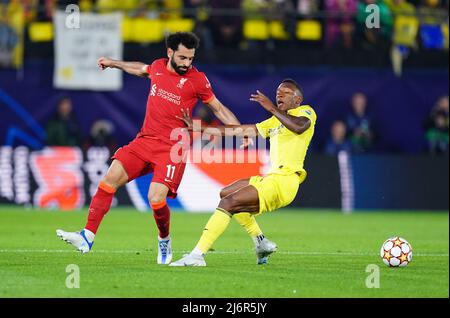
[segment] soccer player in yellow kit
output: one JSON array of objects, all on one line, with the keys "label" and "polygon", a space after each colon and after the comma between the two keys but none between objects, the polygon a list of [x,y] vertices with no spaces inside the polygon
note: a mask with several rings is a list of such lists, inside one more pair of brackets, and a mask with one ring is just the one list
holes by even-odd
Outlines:
[{"label": "soccer player in yellow kit", "polygon": [[[226,135],[235,135],[253,137],[259,134],[265,138],[270,138],[270,150],[271,168],[267,176],[254,176],[249,179],[240,180],[223,189],[221,193],[221,200],[216,210],[207,223],[196,247],[188,254],[181,259],[170,264],[170,266],[207,266],[204,257],[218,237],[224,232],[233,216],[246,228],[250,235],[256,235],[256,242],[257,264],[263,264],[267,263],[268,256],[277,249],[277,245],[263,236],[254,216],[279,209],[288,205],[295,199],[299,186],[305,179],[307,174],[303,166],[309,144],[313,136],[317,117],[312,107],[308,105],[302,105],[303,99],[303,92],[299,85],[292,79],[287,79],[282,81],[277,90],[275,106],[270,99],[260,92],[251,95],[250,100],[258,103],[273,115],[270,119],[254,125],[248,125],[215,127],[215,131],[206,129],[209,134]],[[192,121],[186,113],[183,119],[190,129],[192,129]]]}]

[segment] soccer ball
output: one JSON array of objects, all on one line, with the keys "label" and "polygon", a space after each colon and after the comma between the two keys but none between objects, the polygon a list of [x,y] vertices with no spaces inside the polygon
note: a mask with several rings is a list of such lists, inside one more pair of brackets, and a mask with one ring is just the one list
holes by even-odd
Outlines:
[{"label": "soccer ball", "polygon": [[391,237],[384,242],[382,246],[380,251],[380,255],[383,261],[387,266],[394,267],[404,267],[410,263],[412,259],[412,248],[410,244],[404,239],[400,237]]}]

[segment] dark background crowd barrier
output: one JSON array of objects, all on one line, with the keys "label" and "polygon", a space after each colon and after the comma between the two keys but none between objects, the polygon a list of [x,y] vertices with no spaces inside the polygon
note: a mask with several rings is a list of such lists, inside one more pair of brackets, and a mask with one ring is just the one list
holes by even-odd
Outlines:
[{"label": "dark background crowd barrier", "polygon": [[426,210],[443,209],[448,210],[449,202],[448,196],[449,184],[448,156],[440,157],[418,156],[384,155],[374,156],[355,156],[352,161],[355,192],[355,209],[419,209]]},{"label": "dark background crowd barrier", "polygon": [[[402,78],[397,78],[390,70],[311,68],[280,67],[275,70],[265,67],[223,66],[198,65],[198,68],[206,73],[218,98],[233,111],[243,123],[254,123],[268,118],[268,114],[260,107],[249,101],[249,96],[258,89],[266,93],[273,99],[278,85],[283,78],[292,78],[298,81],[304,89],[305,103],[313,106],[318,114],[317,129],[312,145],[312,150],[321,150],[328,138],[331,124],[335,119],[344,119],[350,110],[350,100],[353,93],[360,91],[368,95],[368,112],[372,120],[377,139],[375,151],[383,151],[409,153],[420,153],[426,150],[423,124],[438,97],[448,94],[448,71],[406,71]],[[137,134],[143,121],[150,84],[148,80],[125,75],[123,89],[117,92],[60,91],[53,88],[53,65],[48,62],[36,62],[26,64],[23,73],[4,69],[0,74],[0,143],[15,146],[23,144],[38,149],[45,144],[45,125],[54,113],[58,100],[65,94],[72,99],[75,114],[79,120],[83,133],[86,137],[94,121],[105,118],[112,121],[115,127],[115,135],[118,145],[126,144]]]},{"label": "dark background crowd barrier", "polygon": [[[438,157],[423,155],[377,155],[355,155],[351,157],[349,169],[350,167],[350,208],[358,210],[378,210],[389,209],[412,210],[449,210],[449,173],[448,166],[449,160],[448,156]],[[335,156],[317,155],[311,155],[306,161],[308,173],[308,178],[302,186],[293,205],[300,207],[340,208],[345,208],[345,182],[346,172]]]}]

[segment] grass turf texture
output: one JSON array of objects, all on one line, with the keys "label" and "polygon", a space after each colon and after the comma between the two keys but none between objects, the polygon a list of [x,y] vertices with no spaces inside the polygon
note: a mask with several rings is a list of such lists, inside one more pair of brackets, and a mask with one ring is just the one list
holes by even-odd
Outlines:
[{"label": "grass turf texture", "polygon": [[[55,229],[60,228],[70,231],[79,230],[84,225],[87,211],[71,212],[26,211],[16,207],[1,207],[0,212],[0,297],[190,297],[233,297],[276,297],[449,297],[449,226],[448,213],[416,212],[366,212],[344,215],[337,211],[311,210],[283,210],[256,218],[267,237],[277,242],[280,250],[269,259],[269,265],[257,266],[252,242],[243,229],[234,221],[208,254],[206,268],[175,268],[156,264],[156,226],[150,213],[139,213],[132,209],[115,209],[106,216],[98,232],[92,253],[82,255],[55,236]],[[174,212],[172,216],[172,235],[175,260],[194,247],[210,214],[191,214]],[[385,239],[399,234],[410,242],[414,250],[413,261],[405,268],[390,268],[384,265],[379,255],[380,248]],[[71,263],[80,267],[80,289],[68,289],[65,284],[68,274],[65,269]],[[380,288],[367,288],[365,282],[370,273],[365,271],[368,264],[377,264],[380,269]]]}]

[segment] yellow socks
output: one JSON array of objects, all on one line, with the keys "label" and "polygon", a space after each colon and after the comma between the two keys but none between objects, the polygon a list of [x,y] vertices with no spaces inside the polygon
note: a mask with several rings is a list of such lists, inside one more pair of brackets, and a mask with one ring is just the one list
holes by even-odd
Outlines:
[{"label": "yellow socks", "polygon": [[[210,218],[206,225],[201,237],[194,250],[197,254],[206,254],[220,235],[223,233],[228,226],[232,215],[224,209],[217,208],[214,214]],[[248,234],[249,234],[256,245],[264,238],[263,234],[254,216],[250,213],[245,212],[234,214],[234,217],[239,224],[244,227]]]},{"label": "yellow socks", "polygon": [[255,218],[251,213],[243,212],[244,213],[240,213],[234,214],[234,217],[239,224],[243,227],[244,227],[247,232],[252,238],[252,239],[262,234],[262,232],[258,224],[257,223]]},{"label": "yellow socks", "polygon": [[202,235],[195,249],[200,251],[204,254],[206,254],[213,244],[217,239],[225,230],[228,226],[232,215],[224,209],[218,208],[210,218],[206,225]]}]

